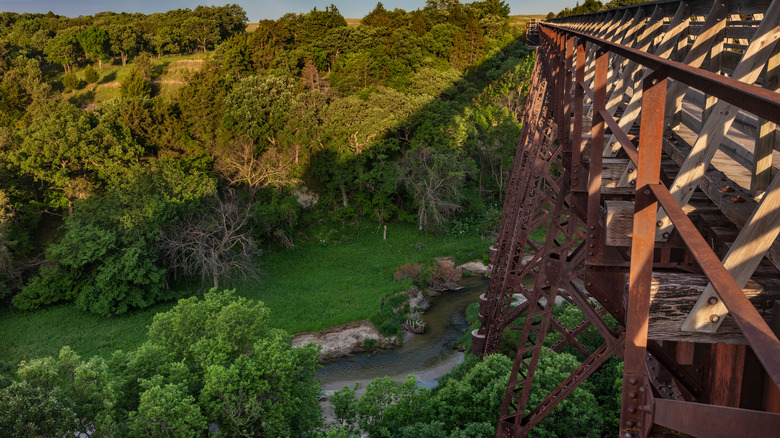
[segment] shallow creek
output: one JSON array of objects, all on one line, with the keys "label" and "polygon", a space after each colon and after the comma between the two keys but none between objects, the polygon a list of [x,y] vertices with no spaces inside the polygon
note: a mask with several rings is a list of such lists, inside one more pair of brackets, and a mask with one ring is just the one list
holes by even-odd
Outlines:
[{"label": "shallow creek", "polygon": [[464,288],[457,291],[447,291],[438,296],[431,298],[431,307],[423,314],[422,319],[426,324],[426,330],[424,334],[414,336],[406,341],[401,348],[387,352],[356,354],[347,358],[338,359],[328,363],[317,373],[322,380],[322,388],[326,393],[359,383],[364,388],[366,384],[376,377],[387,376],[401,382],[410,374],[415,375],[420,385],[428,388],[435,386],[438,379],[463,360],[465,354],[453,348],[453,344],[463,335],[463,329],[468,326],[465,319],[465,310],[470,304],[478,301],[478,296],[486,291],[489,281],[481,277],[464,277],[460,283]]}]

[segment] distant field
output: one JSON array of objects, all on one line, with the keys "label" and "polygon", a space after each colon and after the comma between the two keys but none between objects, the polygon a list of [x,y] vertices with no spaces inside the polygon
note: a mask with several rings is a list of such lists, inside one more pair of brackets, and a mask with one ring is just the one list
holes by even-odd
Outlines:
[{"label": "distant field", "polygon": [[[511,25],[522,25],[526,22],[533,18],[538,19],[544,19],[547,15],[513,15],[508,18]],[[347,25],[351,27],[355,27],[359,25],[362,19],[363,18],[345,18]],[[256,30],[259,24],[260,23],[248,23],[246,28],[247,32],[252,32]]]},{"label": "distant field", "polygon": [[[375,225],[365,226],[359,233],[352,229],[332,231],[314,241],[299,244],[295,249],[263,253],[260,262],[261,274],[259,280],[227,287],[235,287],[240,295],[264,302],[271,309],[271,325],[293,333],[320,329],[352,321],[367,319],[378,311],[383,297],[409,287],[409,283],[399,283],[392,280],[394,270],[406,262],[431,264],[436,256],[454,256],[459,263],[482,258],[490,244],[474,236],[436,236],[419,232],[412,224],[392,224],[388,226],[387,240],[383,240],[381,230]],[[63,345],[69,345],[84,358],[99,355],[107,357],[118,348],[127,351],[138,347],[145,339],[147,330],[155,314],[169,310],[175,303],[169,302],[119,316],[101,317],[81,311],[72,304],[52,306],[30,312],[0,310],[0,362],[12,362],[57,354]],[[185,295],[199,295],[207,288],[195,287]]]},{"label": "distant field", "polygon": [[519,26],[523,25],[532,19],[536,19],[541,20],[545,19],[546,15],[511,15],[509,18],[509,23],[512,25]]},{"label": "distant field", "polygon": [[[363,19],[359,18],[345,18],[347,25],[351,27],[355,27],[359,25],[361,20]],[[246,29],[247,32],[253,32],[258,28],[259,24],[260,23],[248,23]]]}]

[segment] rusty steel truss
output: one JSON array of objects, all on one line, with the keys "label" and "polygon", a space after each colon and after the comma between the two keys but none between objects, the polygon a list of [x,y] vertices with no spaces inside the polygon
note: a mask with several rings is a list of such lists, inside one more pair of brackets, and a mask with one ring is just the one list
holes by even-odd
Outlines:
[{"label": "rusty steel truss", "polygon": [[[619,437],[654,437],[670,431],[677,437],[775,436],[780,428],[780,285],[780,179],[770,157],[780,147],[776,127],[780,119],[780,2],[662,1],[540,23],[537,60],[524,111],[523,128],[511,174],[498,240],[491,256],[493,271],[488,291],[479,299],[481,328],[472,333],[472,352],[486,356],[498,352],[511,330],[519,334],[513,366],[497,426],[496,437],[523,437],[614,354],[625,360]],[[547,333],[561,334],[552,351],[569,344],[581,357],[582,364],[537,406],[528,405]],[[728,175],[718,169],[735,167],[721,151],[747,144],[740,134],[733,140],[730,128],[751,119],[756,125],[749,163],[732,153],[741,168]],[[553,315],[556,299],[576,305],[585,316],[576,328],[568,328]],[[591,328],[604,339],[600,347],[590,352],[578,337]],[[689,101],[697,96],[704,94],[693,118]],[[533,231],[546,229],[546,238],[534,240]],[[608,314],[619,324],[607,323]]]}]

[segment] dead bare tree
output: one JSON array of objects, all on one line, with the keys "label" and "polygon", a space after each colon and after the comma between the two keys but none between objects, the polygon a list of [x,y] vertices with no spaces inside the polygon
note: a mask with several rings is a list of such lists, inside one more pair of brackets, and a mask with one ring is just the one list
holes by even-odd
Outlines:
[{"label": "dead bare tree", "polygon": [[418,211],[418,226],[419,230],[428,229],[439,229],[460,210],[460,202],[463,197],[461,189],[468,170],[459,157],[428,148],[421,148],[407,152],[400,162],[402,172],[400,177],[400,181],[412,196]]},{"label": "dead bare tree", "polygon": [[256,144],[249,136],[243,135],[221,149],[217,158],[217,168],[230,184],[245,184],[253,196],[261,188],[269,186],[281,185],[295,181],[291,176],[296,158],[289,153],[285,153],[277,146],[273,145],[258,153]]},{"label": "dead bare tree", "polygon": [[259,251],[251,235],[251,228],[249,223],[250,213],[249,206],[230,193],[212,200],[212,205],[203,213],[192,213],[172,227],[161,232],[160,248],[168,263],[168,267],[177,275],[188,276],[200,275],[203,281],[210,277],[215,288],[219,286],[219,279],[246,278],[255,275],[253,256]]}]

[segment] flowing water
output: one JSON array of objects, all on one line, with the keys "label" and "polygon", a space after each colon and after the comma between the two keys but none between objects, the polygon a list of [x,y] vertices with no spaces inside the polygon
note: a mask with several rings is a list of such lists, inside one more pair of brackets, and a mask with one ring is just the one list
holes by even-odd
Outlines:
[{"label": "flowing water", "polygon": [[428,387],[434,387],[438,379],[463,360],[465,354],[453,348],[453,344],[463,335],[463,331],[468,325],[465,319],[465,310],[470,304],[478,301],[478,297],[487,290],[488,280],[481,277],[464,277],[460,283],[464,288],[457,291],[448,291],[431,299],[431,307],[423,314],[422,319],[426,324],[425,334],[416,335],[405,342],[401,348],[387,352],[357,354],[330,362],[317,373],[322,380],[322,389],[327,392],[340,389],[345,386],[352,386],[357,381],[363,387],[376,377],[387,376],[401,382],[410,374],[415,375],[420,385]]}]

